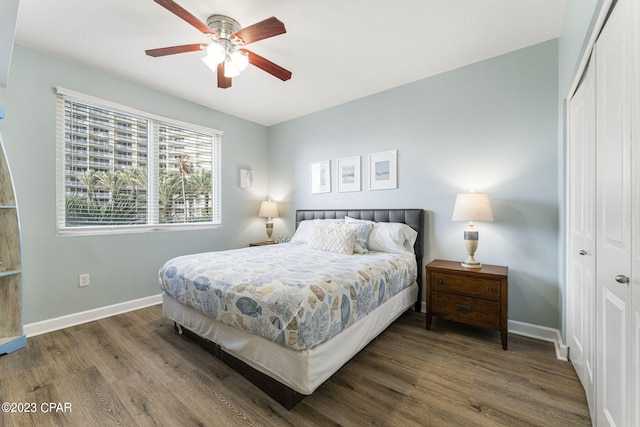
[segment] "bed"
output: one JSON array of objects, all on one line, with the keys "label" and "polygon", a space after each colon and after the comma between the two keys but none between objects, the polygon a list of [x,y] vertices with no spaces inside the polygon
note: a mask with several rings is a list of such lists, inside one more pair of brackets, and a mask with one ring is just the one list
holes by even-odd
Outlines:
[{"label": "bed", "polygon": [[[318,387],[411,306],[419,312],[424,233],[424,211],[420,209],[368,209],[364,210],[296,210],[296,232],[291,243],[247,248],[178,257],[168,261],[160,270],[164,315],[175,322],[178,331],[194,340],[237,371],[289,410]],[[354,252],[351,257],[340,252],[350,245]]]}]

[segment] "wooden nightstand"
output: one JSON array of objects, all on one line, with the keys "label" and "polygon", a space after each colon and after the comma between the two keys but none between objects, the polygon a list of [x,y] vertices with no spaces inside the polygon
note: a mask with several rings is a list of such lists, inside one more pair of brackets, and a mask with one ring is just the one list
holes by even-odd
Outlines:
[{"label": "wooden nightstand", "polygon": [[508,292],[508,268],[503,266],[485,265],[479,269],[471,269],[462,267],[460,262],[454,261],[434,260],[426,266],[426,329],[430,329],[433,316],[441,318],[500,331],[503,350],[507,350]]},{"label": "wooden nightstand", "polygon": [[277,243],[273,242],[257,242],[255,243],[250,243],[249,245],[250,247],[259,246],[263,246],[275,244]]}]

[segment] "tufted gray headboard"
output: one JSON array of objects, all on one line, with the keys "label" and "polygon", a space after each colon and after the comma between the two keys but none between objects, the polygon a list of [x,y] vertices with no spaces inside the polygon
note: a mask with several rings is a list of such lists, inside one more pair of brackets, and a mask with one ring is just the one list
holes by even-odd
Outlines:
[{"label": "tufted gray headboard", "polygon": [[418,267],[417,276],[418,289],[419,289],[417,301],[415,305],[415,310],[419,312],[421,307],[422,269],[422,265],[424,242],[424,210],[420,209],[351,209],[345,210],[329,209],[327,210],[296,210],[296,221],[295,225],[297,229],[301,221],[315,219],[338,219],[347,216],[358,219],[369,220],[379,222],[394,222],[406,224],[418,232],[418,235],[414,247]]}]

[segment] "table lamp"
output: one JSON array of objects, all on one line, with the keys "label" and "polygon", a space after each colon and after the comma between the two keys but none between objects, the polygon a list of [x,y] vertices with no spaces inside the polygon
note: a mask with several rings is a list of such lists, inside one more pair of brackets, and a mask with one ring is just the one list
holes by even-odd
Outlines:
[{"label": "table lamp", "polygon": [[273,225],[272,218],[276,218],[279,217],[278,204],[270,199],[267,201],[262,201],[260,207],[259,212],[259,216],[268,218],[266,224],[266,231],[268,237],[266,241],[268,243],[274,243],[272,236],[273,229]]},{"label": "table lamp", "polygon": [[469,221],[469,227],[464,233],[464,237],[465,247],[468,254],[468,258],[460,264],[466,268],[481,268],[482,264],[475,260],[474,256],[478,245],[478,232],[474,228],[474,221],[493,221],[493,217],[489,200],[488,194],[484,193],[467,193],[457,195],[452,217],[452,221]]}]

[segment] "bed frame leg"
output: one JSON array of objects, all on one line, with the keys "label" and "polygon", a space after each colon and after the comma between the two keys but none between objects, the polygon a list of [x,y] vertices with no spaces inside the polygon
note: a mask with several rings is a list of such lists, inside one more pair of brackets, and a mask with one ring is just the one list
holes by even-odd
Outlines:
[{"label": "bed frame leg", "polygon": [[181,335],[183,334],[183,330],[181,325],[176,322],[174,322],[174,328],[176,332],[177,332]]}]

